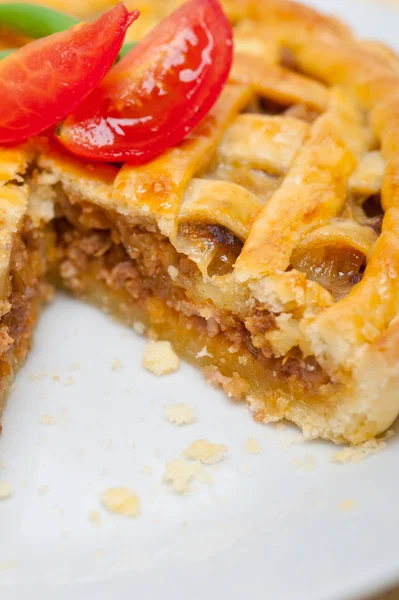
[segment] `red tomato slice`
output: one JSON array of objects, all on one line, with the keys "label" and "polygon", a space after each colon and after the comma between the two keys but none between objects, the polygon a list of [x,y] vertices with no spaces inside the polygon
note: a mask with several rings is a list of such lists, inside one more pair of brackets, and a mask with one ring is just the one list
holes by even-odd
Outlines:
[{"label": "red tomato slice", "polygon": [[127,27],[140,16],[138,11],[128,12],[123,4],[119,3],[116,7],[106,13],[93,23],[78,25],[62,32],[31,42],[0,62],[0,143],[16,142],[41,132],[69,114],[99,83],[114,63],[122,45]]},{"label": "red tomato slice", "polygon": [[229,73],[232,59],[232,29],[217,0],[192,0],[182,6],[158,25],[110,71],[96,90],[66,119],[58,133],[60,142],[73,153],[93,160],[106,161],[126,161],[133,164],[142,164],[180,142],[200,121],[209,111],[219,96]]}]

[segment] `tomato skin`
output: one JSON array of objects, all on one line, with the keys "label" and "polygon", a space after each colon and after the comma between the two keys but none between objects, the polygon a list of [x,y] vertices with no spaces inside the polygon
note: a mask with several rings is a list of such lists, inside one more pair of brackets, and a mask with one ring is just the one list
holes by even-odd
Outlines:
[{"label": "tomato skin", "polygon": [[60,142],[73,153],[91,160],[125,162],[133,164],[143,164],[181,141],[202,119],[209,111],[219,96],[228,77],[232,60],[232,32],[231,27],[217,0],[191,0],[179,8],[156,27],[110,71],[99,86],[64,122],[58,134]]},{"label": "tomato skin", "polygon": [[80,102],[96,87],[109,70],[117,57],[123,42],[126,30],[139,15],[138,11],[128,12],[123,3],[119,4],[92,23],[82,24],[62,32],[34,41],[23,47],[0,62],[0,143],[10,143],[20,141],[43,131],[63,118],[77,107]]}]

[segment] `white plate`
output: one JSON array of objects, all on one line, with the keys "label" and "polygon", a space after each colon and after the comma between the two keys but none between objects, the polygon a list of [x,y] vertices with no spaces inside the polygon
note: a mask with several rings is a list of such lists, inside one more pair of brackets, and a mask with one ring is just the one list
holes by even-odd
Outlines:
[{"label": "white plate", "polygon": [[[260,598],[296,600],[340,600],[367,594],[395,582],[399,574],[398,512],[399,500],[399,436],[392,438],[386,450],[356,465],[337,465],[330,460],[335,447],[322,441],[283,447],[288,436],[298,434],[293,428],[282,431],[255,423],[244,405],[229,401],[223,394],[206,385],[199,373],[184,364],[178,373],[159,379],[140,368],[140,358],[146,341],[90,308],[59,295],[40,320],[33,351],[19,376],[4,418],[4,434],[0,441],[0,457],[4,464],[0,477],[12,484],[13,496],[0,504],[0,599],[93,600],[130,598],[171,600]],[[175,457],[196,437],[228,445],[228,456],[213,473],[214,486],[196,483],[190,496],[177,497],[162,482],[165,461]],[[358,33],[383,38],[396,45],[399,15],[371,5],[368,10],[353,0],[320,0],[319,5],[347,17]],[[142,515],[136,520],[108,514],[99,506],[100,491],[112,486],[127,486],[136,489],[142,500]],[[177,429],[164,419],[163,404],[184,401],[197,408],[197,422]],[[253,434],[263,450],[259,456],[247,454],[244,441]],[[102,527],[94,528],[87,516],[93,509],[102,511]],[[294,467],[292,463],[305,460],[308,454],[315,463],[313,471]],[[56,416],[56,425],[40,424],[41,414]],[[115,358],[123,364],[118,372],[111,368]],[[152,476],[141,473],[145,465],[153,467]],[[48,494],[40,496],[38,488],[48,485]]]}]

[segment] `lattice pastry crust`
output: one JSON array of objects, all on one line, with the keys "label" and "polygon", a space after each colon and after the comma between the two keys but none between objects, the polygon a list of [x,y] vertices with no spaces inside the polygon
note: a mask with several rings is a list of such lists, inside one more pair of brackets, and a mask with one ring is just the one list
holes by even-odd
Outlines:
[{"label": "lattice pastry crust", "polygon": [[[208,377],[238,398],[246,398],[260,420],[267,422],[286,418],[300,425],[306,436],[358,443],[381,433],[391,425],[399,411],[399,59],[384,45],[357,40],[341,22],[287,0],[240,0],[223,2],[235,26],[235,57],[230,79],[214,109],[183,143],[142,167],[88,165],[36,140],[18,152],[1,152],[0,175],[4,216],[1,266],[6,273],[11,235],[26,212],[25,189],[30,188],[28,213],[38,227],[56,222],[57,237],[50,262],[59,282],[73,292],[101,304],[131,322],[138,315],[157,336],[171,339],[182,355],[203,367]],[[178,3],[143,3],[149,23],[153,17]],[[22,188],[15,180],[32,161],[31,153],[35,153],[34,167]],[[102,243],[96,251],[87,251],[89,236],[101,230]],[[143,238],[152,250],[142,248]]]}]

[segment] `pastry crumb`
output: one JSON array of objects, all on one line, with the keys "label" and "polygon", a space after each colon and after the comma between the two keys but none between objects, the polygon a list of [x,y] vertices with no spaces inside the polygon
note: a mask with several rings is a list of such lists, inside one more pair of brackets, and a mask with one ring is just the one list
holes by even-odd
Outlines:
[{"label": "pastry crumb", "polygon": [[122,363],[120,359],[115,358],[112,362],[112,363],[111,367],[113,372],[117,372],[121,371],[122,367]]},{"label": "pastry crumb", "polygon": [[141,472],[146,475],[151,475],[153,474],[153,470],[151,466],[150,465],[146,465],[142,468]]},{"label": "pastry crumb", "polygon": [[189,424],[195,422],[195,411],[191,407],[184,403],[179,403],[166,406],[164,408],[166,419],[171,423],[178,425]]},{"label": "pastry crumb", "polygon": [[169,267],[168,265],[167,271],[172,281],[175,281],[178,276],[179,272],[177,268],[172,265],[170,265]]},{"label": "pastry crumb", "polygon": [[280,448],[284,449],[288,449],[291,446],[295,444],[301,444],[305,442],[305,438],[300,436],[287,436],[285,435],[280,437]]},{"label": "pastry crumb", "polygon": [[351,463],[354,464],[361,462],[370,456],[379,452],[387,447],[387,440],[392,437],[393,433],[392,431],[388,431],[384,436],[378,439],[371,439],[357,446],[349,446],[331,455],[331,461],[343,464],[347,464]]},{"label": "pastry crumb", "polygon": [[67,408],[63,407],[61,409],[61,420],[66,421],[70,421],[70,416],[69,411]]},{"label": "pastry crumb", "polygon": [[101,501],[109,511],[130,517],[137,517],[140,513],[140,499],[134,490],[126,487],[122,487],[118,488],[110,488],[104,491],[101,495]]},{"label": "pastry crumb", "polygon": [[72,376],[73,375],[69,375],[60,383],[64,386],[69,386],[73,384],[74,382],[74,380]]},{"label": "pastry crumb", "polygon": [[339,507],[340,511],[345,512],[347,512],[352,510],[355,508],[355,504],[353,500],[349,499],[345,499],[347,500],[343,500],[339,505]]},{"label": "pastry crumb", "polygon": [[39,383],[45,379],[48,375],[47,373],[43,371],[38,371],[40,372],[32,373],[29,377],[29,379],[32,381]]},{"label": "pastry crumb", "polygon": [[68,369],[71,372],[75,372],[80,370],[80,363],[76,362],[71,364]]},{"label": "pastry crumb", "polygon": [[261,452],[261,448],[257,440],[252,436],[250,436],[247,440],[245,444],[245,448],[250,454],[259,455]]},{"label": "pastry crumb", "polygon": [[12,490],[11,486],[9,482],[2,480],[4,481],[0,481],[0,500],[5,499],[6,499],[11,496]]},{"label": "pastry crumb", "polygon": [[238,360],[239,364],[244,365],[246,365],[248,361],[247,357],[245,356],[239,356]]},{"label": "pastry crumb", "polygon": [[302,460],[296,457],[293,458],[291,462],[292,466],[296,468],[301,469],[305,471],[311,471],[315,469],[316,465],[316,460],[314,456],[310,454],[306,454],[304,460]]},{"label": "pastry crumb", "polygon": [[142,363],[145,368],[158,376],[170,373],[177,370],[180,364],[180,360],[174,351],[169,341],[150,341],[146,346],[143,356]]},{"label": "pastry crumb", "polygon": [[14,560],[5,560],[1,562],[0,563],[0,571],[6,571],[11,569],[15,569],[17,566],[17,562]]},{"label": "pastry crumb", "polygon": [[40,418],[40,423],[47,425],[54,425],[57,423],[57,419],[53,416],[49,414],[42,414]]},{"label": "pastry crumb", "polygon": [[39,486],[38,491],[37,489],[39,495],[44,495],[48,493],[50,489],[48,485],[44,485],[40,487]]},{"label": "pastry crumb", "polygon": [[198,476],[202,469],[200,462],[196,461],[193,463],[178,459],[172,459],[166,463],[165,472],[163,476],[163,480],[164,482],[172,485],[173,491],[180,494],[188,493],[191,489],[191,481]]},{"label": "pastry crumb", "polygon": [[102,519],[101,514],[99,511],[92,511],[88,513],[88,518],[91,524],[96,528],[100,528],[102,523]]},{"label": "pastry crumb", "polygon": [[194,441],[191,445],[182,452],[183,456],[190,459],[197,460],[205,464],[213,464],[220,461],[228,451],[227,445],[212,443],[206,440],[200,439]]},{"label": "pastry crumb", "polygon": [[107,468],[103,468],[101,472],[102,477],[103,476],[107,476],[109,473],[109,469]]}]

